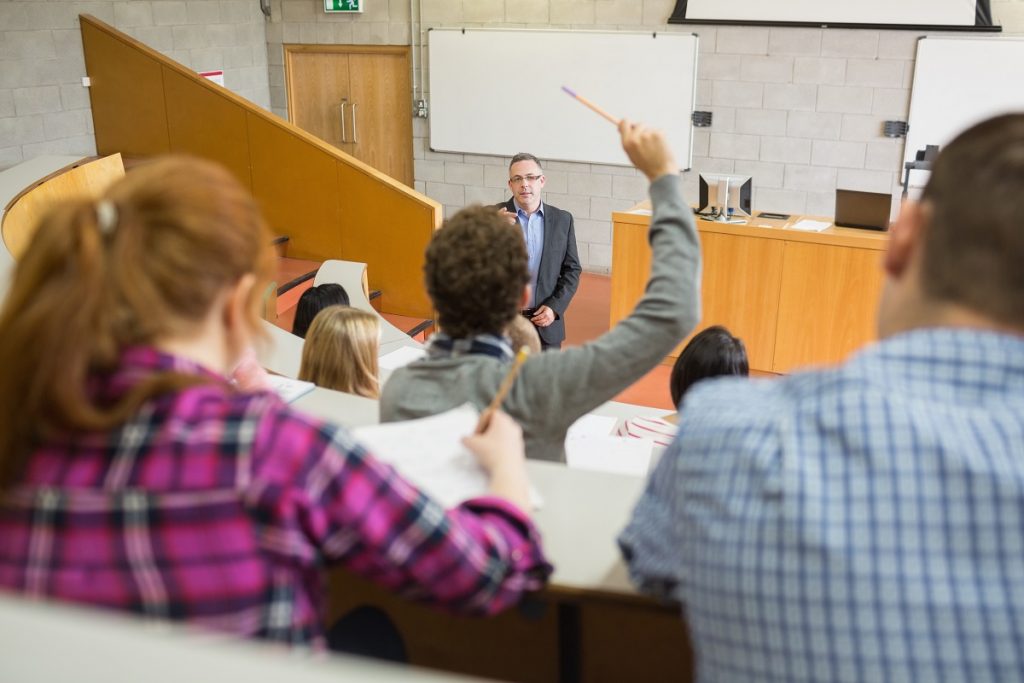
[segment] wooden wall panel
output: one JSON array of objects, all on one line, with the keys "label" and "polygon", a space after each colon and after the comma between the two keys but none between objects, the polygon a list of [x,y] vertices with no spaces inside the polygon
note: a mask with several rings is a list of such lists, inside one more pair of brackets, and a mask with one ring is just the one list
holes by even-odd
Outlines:
[{"label": "wooden wall panel", "polygon": [[91,77],[90,96],[97,151],[102,155],[120,153],[125,156],[146,156],[169,152],[167,119],[160,62],[134,47],[132,41],[122,34],[113,34],[98,23],[82,20],[81,26],[87,74]]},{"label": "wooden wall panel", "polygon": [[359,169],[339,163],[338,171],[339,181],[338,190],[344,223],[353,227],[342,234],[342,251],[347,259],[374,264],[368,271],[370,287],[384,292],[388,310],[408,310],[407,316],[432,317],[431,306],[423,281],[424,252],[440,219],[440,210],[401,200],[399,192]]},{"label": "wooden wall panel", "polygon": [[[767,369],[772,367],[774,354],[778,304],[783,265],[783,241],[701,232],[703,263],[702,296],[702,319],[695,332],[716,324],[725,326],[745,343],[751,367]],[[678,356],[686,341],[672,354]]]},{"label": "wooden wall panel", "polygon": [[342,568],[331,570],[329,577],[329,599],[326,611],[326,622],[329,626],[351,610],[364,605],[377,607],[389,615],[402,636],[411,664],[502,680],[556,683],[559,679],[558,609],[543,597],[531,598],[531,609],[516,607],[498,616],[487,618],[454,616],[425,605],[404,600]]},{"label": "wooden wall panel", "polygon": [[618,683],[624,681],[635,683],[670,681],[683,683],[694,680],[694,660],[688,632],[679,610],[649,604],[641,605],[620,604],[592,599],[580,605],[580,680],[589,683]]},{"label": "wooden wall panel", "polygon": [[215,90],[218,86],[195,81],[165,66],[163,70],[164,88],[166,98],[169,142],[171,152],[192,154],[216,161],[225,166],[246,188],[253,188],[250,167],[248,133],[246,113],[243,107]]},{"label": "wooden wall panel", "polygon": [[343,259],[366,262],[374,286],[383,290],[385,312],[426,318],[433,315],[421,280],[424,249],[441,220],[441,205],[225,89],[213,86],[191,71],[91,16],[80,16],[88,72],[93,81],[93,113],[99,149],[146,157],[171,151],[186,151],[223,163],[248,185],[261,205],[274,232],[290,237],[289,255],[316,260]]},{"label": "wooden wall panel", "polygon": [[612,283],[610,305],[610,325],[614,325],[629,314],[643,294],[650,273],[651,261],[651,251],[648,241],[648,223],[630,223],[615,221],[613,225],[612,274]]},{"label": "wooden wall panel", "polygon": [[274,234],[289,235],[289,257],[322,260],[332,257],[355,260],[342,250],[342,224],[338,194],[338,165],[335,158],[320,148],[307,144],[292,132],[248,112],[247,125],[249,138],[253,193],[261,203],[265,215]]},{"label": "wooden wall panel", "polygon": [[876,311],[884,280],[881,261],[882,251],[787,242],[779,306],[778,327],[773,368],[774,372],[787,372],[805,365],[836,362],[876,338]]}]

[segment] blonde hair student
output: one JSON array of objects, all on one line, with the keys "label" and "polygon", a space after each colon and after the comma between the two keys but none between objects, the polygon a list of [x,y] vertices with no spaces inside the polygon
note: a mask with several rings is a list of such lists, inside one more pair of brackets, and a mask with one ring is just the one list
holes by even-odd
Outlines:
[{"label": "blonde hair student", "polygon": [[376,315],[358,309],[342,306],[329,306],[318,313],[309,327],[303,349],[299,379],[312,382],[319,386],[371,398],[379,397],[379,377],[378,358],[380,335],[380,324]]},{"label": "blonde hair student", "polygon": [[505,414],[496,415],[487,431],[464,441],[491,475],[491,494],[446,510],[363,449],[345,429],[295,411],[270,391],[242,392],[226,378],[261,329],[257,313],[273,267],[270,235],[252,197],[230,173],[213,163],[189,158],[166,158],[137,167],[96,201],[73,200],[47,215],[19,264],[0,321],[0,589],[37,597],[92,604],[278,642],[324,644],[322,566],[339,563],[383,587],[464,612],[495,613],[517,602],[524,591],[540,588],[550,571],[530,520],[521,431]]}]

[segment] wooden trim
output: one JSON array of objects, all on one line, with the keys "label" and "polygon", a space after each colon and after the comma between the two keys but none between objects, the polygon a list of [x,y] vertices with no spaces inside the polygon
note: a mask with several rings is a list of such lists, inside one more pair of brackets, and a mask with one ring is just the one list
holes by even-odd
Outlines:
[{"label": "wooden trim", "polygon": [[410,51],[410,46],[390,45],[355,45],[349,44],[345,45],[331,44],[307,44],[285,43],[283,46],[286,57],[289,52],[322,53],[361,54],[391,54],[408,55]]}]

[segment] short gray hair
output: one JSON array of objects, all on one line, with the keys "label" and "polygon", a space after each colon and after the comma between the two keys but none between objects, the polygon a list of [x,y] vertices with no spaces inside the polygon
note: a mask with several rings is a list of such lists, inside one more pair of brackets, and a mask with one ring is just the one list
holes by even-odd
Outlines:
[{"label": "short gray hair", "polygon": [[531,161],[537,164],[537,166],[543,170],[543,166],[538,158],[532,154],[522,152],[514,155],[510,161],[509,170],[516,163],[524,161]]}]

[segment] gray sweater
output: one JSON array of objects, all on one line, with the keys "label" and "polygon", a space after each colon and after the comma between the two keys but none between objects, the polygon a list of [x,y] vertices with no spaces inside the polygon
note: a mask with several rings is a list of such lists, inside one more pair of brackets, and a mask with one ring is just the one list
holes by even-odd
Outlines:
[{"label": "gray sweater", "polygon": [[[632,313],[604,335],[584,345],[535,355],[526,360],[502,408],[523,427],[527,457],[565,463],[564,441],[568,427],[580,417],[615,396],[653,368],[694,328],[700,317],[700,248],[692,213],[681,197],[679,176],[671,175],[658,178],[650,187],[653,209],[649,239],[653,251],[651,273],[646,291]],[[380,400],[381,422],[418,418],[443,412],[469,401],[481,410],[490,403],[509,367],[507,363],[487,355],[471,355],[452,358],[420,360],[394,372],[384,386]]]}]

